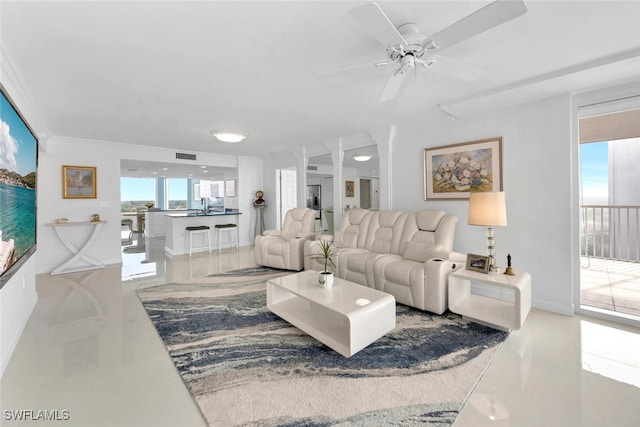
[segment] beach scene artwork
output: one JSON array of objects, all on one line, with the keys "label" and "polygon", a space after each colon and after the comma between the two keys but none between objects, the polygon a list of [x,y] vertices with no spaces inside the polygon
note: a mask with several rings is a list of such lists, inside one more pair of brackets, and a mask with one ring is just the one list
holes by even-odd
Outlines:
[{"label": "beach scene artwork", "polygon": [[4,273],[17,261],[30,251],[36,243],[36,178],[37,156],[37,140],[22,118],[14,108],[6,94],[3,90],[0,98],[0,276]]}]

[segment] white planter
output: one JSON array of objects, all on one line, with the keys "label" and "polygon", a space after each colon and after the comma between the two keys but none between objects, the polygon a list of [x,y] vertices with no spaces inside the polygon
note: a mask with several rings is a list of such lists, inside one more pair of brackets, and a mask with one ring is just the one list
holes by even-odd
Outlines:
[{"label": "white planter", "polygon": [[332,288],[334,280],[334,276],[333,273],[329,272],[328,273],[320,272],[318,274],[318,282],[320,286],[326,289]]}]

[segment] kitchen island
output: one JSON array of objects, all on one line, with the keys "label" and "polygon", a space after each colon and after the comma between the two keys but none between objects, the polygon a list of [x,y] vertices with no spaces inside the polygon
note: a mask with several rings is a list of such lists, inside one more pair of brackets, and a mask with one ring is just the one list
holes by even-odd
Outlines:
[{"label": "kitchen island", "polygon": [[[193,211],[169,214],[165,214],[165,232],[166,236],[165,247],[165,252],[173,256],[188,253],[185,242],[186,227],[206,225],[210,227],[212,245],[215,237],[215,225],[232,223],[238,225],[238,215],[242,215],[237,208],[211,211],[206,213]],[[194,245],[200,247],[204,246],[204,236],[195,236],[202,238],[202,242],[194,242]],[[199,250],[205,250],[204,248]]]}]

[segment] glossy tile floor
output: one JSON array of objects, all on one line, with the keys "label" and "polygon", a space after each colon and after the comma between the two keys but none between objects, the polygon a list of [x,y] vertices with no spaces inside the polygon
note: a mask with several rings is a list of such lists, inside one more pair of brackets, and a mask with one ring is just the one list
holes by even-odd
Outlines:
[{"label": "glossy tile floor", "polygon": [[[123,256],[123,265],[114,265],[101,270],[57,276],[42,275],[37,278],[39,301],[0,383],[1,425],[146,426],[201,426],[205,424],[136,295],[135,289],[171,282],[184,282],[216,272],[253,265],[253,247],[197,255],[166,260],[159,242],[149,242],[145,246],[134,244]],[[533,309],[522,329],[512,333],[495,360],[477,386],[456,422],[457,426],[640,426],[640,330],[578,316],[568,317]],[[7,420],[4,411],[21,409],[69,411],[69,421],[17,423]]]}]

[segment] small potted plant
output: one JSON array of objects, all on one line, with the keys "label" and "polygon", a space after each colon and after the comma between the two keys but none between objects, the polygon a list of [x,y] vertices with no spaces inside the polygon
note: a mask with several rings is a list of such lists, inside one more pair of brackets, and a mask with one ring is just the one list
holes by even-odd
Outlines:
[{"label": "small potted plant", "polygon": [[323,263],[324,267],[323,271],[319,272],[318,277],[319,285],[327,289],[332,288],[334,279],[333,274],[329,269],[329,264],[336,268],[336,266],[333,260],[333,241],[322,239],[316,240],[321,250],[320,254],[312,255],[311,258],[315,260]]}]

